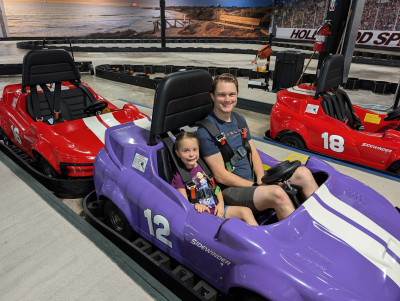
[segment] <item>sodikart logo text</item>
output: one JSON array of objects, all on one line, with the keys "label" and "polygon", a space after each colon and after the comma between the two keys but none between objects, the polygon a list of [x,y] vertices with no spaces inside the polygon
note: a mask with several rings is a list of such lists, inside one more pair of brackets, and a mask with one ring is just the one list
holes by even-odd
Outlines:
[{"label": "sodikart logo text", "polygon": [[205,252],[209,254],[217,259],[223,263],[224,263],[229,266],[231,263],[231,262],[214,251],[210,249],[206,246],[199,242],[195,239],[192,239],[190,243],[196,246]]},{"label": "sodikart logo text", "polygon": [[385,148],[369,144],[365,143],[364,143],[360,146],[362,146],[378,150],[390,153],[391,152],[393,151],[390,149]]}]

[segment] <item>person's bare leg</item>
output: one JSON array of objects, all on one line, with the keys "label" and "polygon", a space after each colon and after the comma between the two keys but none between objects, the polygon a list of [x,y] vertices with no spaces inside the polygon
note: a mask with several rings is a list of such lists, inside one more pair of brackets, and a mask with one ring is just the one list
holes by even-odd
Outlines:
[{"label": "person's bare leg", "polygon": [[306,199],[308,198],[317,190],[318,186],[311,172],[308,168],[302,166],[296,169],[296,170],[290,179],[291,183],[302,186],[302,192],[304,196]]},{"label": "person's bare leg", "polygon": [[292,202],[287,194],[280,186],[276,185],[263,185],[256,188],[254,193],[253,200],[255,206],[258,211],[263,211],[267,209],[272,208],[275,210],[278,220],[282,220],[294,212],[295,209]]},{"label": "person's bare leg", "polygon": [[258,224],[255,218],[251,209],[247,207],[239,206],[229,206],[226,210],[225,217],[227,218],[236,217],[242,220],[248,224],[250,225],[257,226]]}]

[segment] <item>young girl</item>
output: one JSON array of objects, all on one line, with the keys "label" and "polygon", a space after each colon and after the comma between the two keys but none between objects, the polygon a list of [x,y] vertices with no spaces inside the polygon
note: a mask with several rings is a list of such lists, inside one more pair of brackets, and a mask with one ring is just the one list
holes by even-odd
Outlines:
[{"label": "young girl", "polygon": [[[214,199],[214,193],[209,184],[209,180],[198,162],[199,156],[199,142],[195,134],[188,132],[181,132],[177,137],[174,147],[177,155],[182,161],[196,185],[197,195],[202,197],[194,205],[197,212],[202,213],[206,211],[219,217],[227,218],[236,217],[251,225],[258,225],[250,208],[240,206],[224,206],[224,203],[222,193],[218,193],[216,203]],[[175,188],[188,200],[188,193],[185,185],[178,171],[174,176],[171,184]]]}]

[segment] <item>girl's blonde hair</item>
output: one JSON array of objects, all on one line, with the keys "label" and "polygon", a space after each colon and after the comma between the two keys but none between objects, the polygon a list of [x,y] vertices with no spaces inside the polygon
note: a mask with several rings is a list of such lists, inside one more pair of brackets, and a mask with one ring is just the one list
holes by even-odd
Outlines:
[{"label": "girl's blonde hair", "polygon": [[182,140],[187,139],[194,139],[196,140],[198,145],[199,145],[199,141],[197,136],[194,133],[190,132],[182,131],[184,132],[180,132],[176,137],[176,139],[174,145],[174,149],[178,151],[180,147]]}]

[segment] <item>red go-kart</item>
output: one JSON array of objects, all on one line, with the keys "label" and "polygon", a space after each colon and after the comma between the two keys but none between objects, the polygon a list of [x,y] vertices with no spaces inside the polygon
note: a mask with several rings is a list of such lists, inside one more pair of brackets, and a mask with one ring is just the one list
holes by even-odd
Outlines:
[{"label": "red go-kart", "polygon": [[270,117],[270,131],[265,135],[286,145],[302,149],[306,149],[373,168],[383,170],[400,175],[400,107],[395,108],[387,114],[378,114],[368,110],[351,104],[347,94],[337,87],[343,82],[343,72],[344,60],[342,54],[327,56],[321,69],[321,74],[316,87],[303,84],[277,92],[277,101],[272,109]]},{"label": "red go-kart", "polygon": [[71,56],[65,50],[35,50],[27,53],[23,62],[22,84],[9,85],[4,88],[3,95],[0,101],[0,137],[3,141],[5,146],[16,148],[26,156],[39,171],[47,177],[69,179],[81,177],[93,177],[93,164],[96,154],[104,145],[104,133],[108,127],[142,118],[147,116],[142,113],[132,104],[125,104],[121,110],[97,94],[87,85],[80,81],[80,75]]}]

